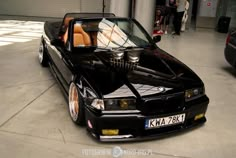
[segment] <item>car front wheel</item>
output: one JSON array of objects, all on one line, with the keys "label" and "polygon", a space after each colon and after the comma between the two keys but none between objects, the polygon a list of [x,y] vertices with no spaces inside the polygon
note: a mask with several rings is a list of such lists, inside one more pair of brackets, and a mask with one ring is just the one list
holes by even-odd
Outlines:
[{"label": "car front wheel", "polygon": [[73,81],[70,85],[69,92],[69,111],[71,118],[73,122],[79,125],[83,125],[85,124],[84,107],[83,102],[81,98],[77,88],[74,82]]},{"label": "car front wheel", "polygon": [[38,56],[40,64],[44,67],[48,66],[48,58],[46,53],[45,46],[43,42],[43,40],[41,40],[39,48],[39,51]]}]

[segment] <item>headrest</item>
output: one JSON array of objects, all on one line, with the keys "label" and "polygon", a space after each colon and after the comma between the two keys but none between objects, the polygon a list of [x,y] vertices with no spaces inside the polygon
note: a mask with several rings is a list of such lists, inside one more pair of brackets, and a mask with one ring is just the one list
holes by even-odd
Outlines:
[{"label": "headrest", "polygon": [[81,28],[83,27],[79,24],[75,24],[74,27],[74,33],[83,33],[85,31]]}]

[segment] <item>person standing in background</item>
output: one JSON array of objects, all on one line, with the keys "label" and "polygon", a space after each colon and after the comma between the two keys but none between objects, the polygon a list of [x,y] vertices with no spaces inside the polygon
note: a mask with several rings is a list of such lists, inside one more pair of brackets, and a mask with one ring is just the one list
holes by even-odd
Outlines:
[{"label": "person standing in background", "polygon": [[165,3],[165,34],[168,34],[168,31],[170,20],[173,14],[174,15],[175,15],[176,9],[176,1],[174,0],[166,0]]},{"label": "person standing in background", "polygon": [[182,20],[184,13],[186,4],[186,0],[176,0],[176,7],[177,5],[176,13],[175,13],[173,22],[174,28],[174,32],[171,34],[176,35],[180,35],[181,26],[182,22]]}]

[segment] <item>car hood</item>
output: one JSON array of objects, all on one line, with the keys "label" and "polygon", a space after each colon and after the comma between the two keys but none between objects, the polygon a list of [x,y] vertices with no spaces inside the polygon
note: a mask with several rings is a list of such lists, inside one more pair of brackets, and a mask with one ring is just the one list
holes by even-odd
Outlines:
[{"label": "car hood", "polygon": [[[121,59],[117,59],[116,52],[108,51],[97,51],[93,54],[80,56],[79,58],[73,58],[75,64],[78,71],[80,71],[93,88],[105,98],[128,97],[141,97],[153,95],[160,95],[164,93],[169,93],[178,92],[195,87],[200,87],[204,85],[201,80],[194,72],[181,62],[172,56],[157,47],[156,49],[142,49],[136,50],[131,49],[125,52]],[[129,60],[129,56],[134,54],[138,57],[138,61],[134,62]]]}]

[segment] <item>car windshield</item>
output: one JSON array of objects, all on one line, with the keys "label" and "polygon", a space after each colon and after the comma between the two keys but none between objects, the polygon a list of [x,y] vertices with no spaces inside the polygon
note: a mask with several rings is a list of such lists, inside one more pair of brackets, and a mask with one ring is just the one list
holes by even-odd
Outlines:
[{"label": "car windshield", "polygon": [[73,38],[74,43],[74,47],[93,46],[95,46],[99,48],[109,49],[126,48],[141,48],[145,47],[150,46],[151,41],[149,36],[143,28],[135,21],[131,19],[115,18],[105,18],[101,19],[89,19],[77,20],[74,25],[74,40]]}]

